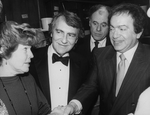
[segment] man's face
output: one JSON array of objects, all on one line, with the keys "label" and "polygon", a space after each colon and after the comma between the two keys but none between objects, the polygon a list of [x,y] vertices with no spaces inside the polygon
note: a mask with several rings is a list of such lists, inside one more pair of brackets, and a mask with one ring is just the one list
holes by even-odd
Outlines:
[{"label": "man's face", "polygon": [[131,16],[127,14],[119,14],[121,15],[116,15],[112,16],[111,20],[110,21],[110,36],[111,42],[115,49],[117,51],[122,53],[127,51],[136,45],[136,44],[142,33],[143,32],[141,32],[137,34],[135,33],[133,23],[134,22]]},{"label": "man's face", "polygon": [[58,54],[62,56],[70,51],[74,46],[77,41],[79,32],[79,29],[71,27],[72,26],[67,25],[63,16],[59,17],[56,21],[56,23],[53,28],[52,33],[52,45],[54,49]]},{"label": "man's face", "polygon": [[92,37],[96,40],[100,41],[104,39],[108,33],[108,15],[109,15],[106,9],[104,8],[102,8],[100,9],[94,13],[92,15],[89,22],[90,29]]}]

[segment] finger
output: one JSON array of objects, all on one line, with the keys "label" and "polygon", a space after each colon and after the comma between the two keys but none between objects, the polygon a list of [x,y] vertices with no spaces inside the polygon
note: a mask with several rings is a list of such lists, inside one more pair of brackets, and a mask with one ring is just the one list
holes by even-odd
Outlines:
[{"label": "finger", "polygon": [[64,105],[63,107],[62,105],[61,110],[64,111],[66,107]]},{"label": "finger", "polygon": [[73,114],[73,108],[70,106],[66,106],[66,108],[64,110],[64,115],[69,115]]}]

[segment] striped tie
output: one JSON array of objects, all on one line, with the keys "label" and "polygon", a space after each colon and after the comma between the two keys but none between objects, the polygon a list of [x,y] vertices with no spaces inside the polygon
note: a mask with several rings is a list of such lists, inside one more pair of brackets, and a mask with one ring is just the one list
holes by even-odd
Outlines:
[{"label": "striped tie", "polygon": [[117,84],[116,87],[116,97],[118,93],[120,88],[125,75],[124,76],[125,72],[125,62],[126,58],[125,58],[124,54],[122,54],[118,57],[120,57],[120,61],[118,65],[117,79],[116,84]]}]

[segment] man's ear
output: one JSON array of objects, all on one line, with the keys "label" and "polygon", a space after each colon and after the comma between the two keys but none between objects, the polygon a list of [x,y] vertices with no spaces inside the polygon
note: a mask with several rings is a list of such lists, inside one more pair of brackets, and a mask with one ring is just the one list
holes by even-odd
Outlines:
[{"label": "man's ear", "polygon": [[79,38],[76,38],[75,45],[77,43]]},{"label": "man's ear", "polygon": [[143,32],[143,30],[137,34],[137,38],[138,40],[141,36]]}]

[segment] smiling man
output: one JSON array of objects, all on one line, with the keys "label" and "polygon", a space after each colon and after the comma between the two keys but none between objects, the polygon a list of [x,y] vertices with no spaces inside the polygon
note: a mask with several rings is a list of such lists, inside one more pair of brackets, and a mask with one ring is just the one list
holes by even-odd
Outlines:
[{"label": "smiling man", "polygon": [[[150,46],[140,43],[139,40],[144,30],[146,15],[144,11],[139,6],[134,4],[127,3],[125,4],[121,4],[114,7],[110,15],[110,39],[113,46],[108,46],[102,49],[98,49],[94,51],[95,62],[95,66],[90,75],[90,80],[84,84],[74,97],[67,107],[59,110],[64,110],[65,115],[66,115],[78,112],[87,105],[94,95],[100,95],[100,108],[99,115],[126,115],[130,113],[134,113],[139,97],[144,90],[149,87],[150,83]],[[58,108],[57,111],[60,109]]]},{"label": "smiling man", "polygon": [[77,54],[73,52],[71,52],[71,50],[77,42],[79,37],[83,37],[83,30],[81,21],[79,17],[74,13],[66,11],[63,11],[53,17],[53,19],[50,25],[50,31],[52,39],[52,41],[51,45],[41,48],[33,50],[34,56],[33,61],[33,65],[31,64],[30,72],[31,72],[39,84],[48,101],[51,106],[51,110],[56,107],[60,105],[60,106],[64,106],[68,104],[68,101],[70,101],[79,88],[86,79],[87,77],[86,75],[87,71],[87,64],[86,60]]}]

